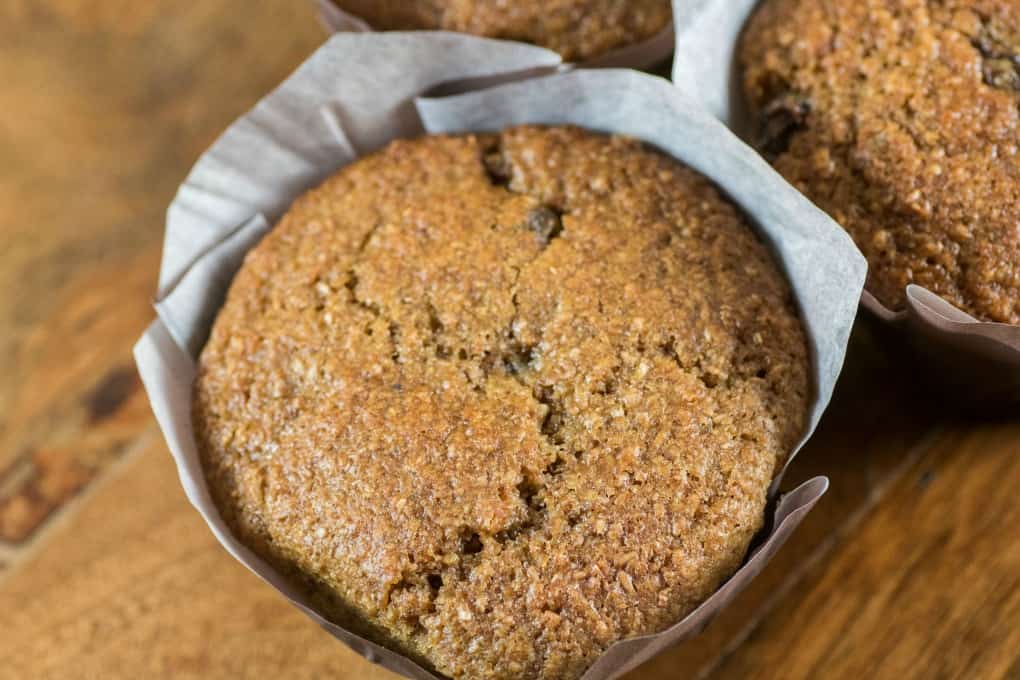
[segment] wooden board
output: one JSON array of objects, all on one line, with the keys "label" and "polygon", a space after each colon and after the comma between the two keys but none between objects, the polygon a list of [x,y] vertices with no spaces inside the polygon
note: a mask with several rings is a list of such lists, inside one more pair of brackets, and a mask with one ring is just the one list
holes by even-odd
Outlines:
[{"label": "wooden board", "polygon": [[[117,0],[9,0],[0,6],[0,184],[0,473],[0,677],[181,677],[392,678],[339,645],[222,552],[184,498],[130,361],[130,347],[150,318],[165,208],[194,159],[226,125],[290,72],[323,38],[309,3],[291,1],[178,3]],[[859,326],[833,408],[787,477],[787,487],[820,473],[832,478],[832,490],[767,570],[698,639],[671,650],[630,675],[633,680],[754,677],[839,678],[1020,677],[1020,424],[962,421],[926,401],[910,375],[883,350],[866,324]]]},{"label": "wooden board", "polygon": [[173,2],[138,3],[112,0],[5,0],[0,6],[0,182],[0,536],[0,562],[13,560],[33,543],[54,513],[103,475],[152,421],[129,353],[132,344],[151,319],[165,209],[194,160],[229,123],[290,72],[323,36],[310,7],[301,3]]}]

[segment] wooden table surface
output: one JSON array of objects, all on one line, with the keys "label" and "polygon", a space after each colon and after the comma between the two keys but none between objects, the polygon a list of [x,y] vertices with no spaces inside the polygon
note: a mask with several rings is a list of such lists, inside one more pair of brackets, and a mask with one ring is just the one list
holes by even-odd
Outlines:
[{"label": "wooden table surface", "polygon": [[[193,161],[226,125],[290,72],[324,38],[307,3],[298,0],[147,2],[124,0],[3,0],[0,8],[0,377],[0,678],[280,677],[393,678],[343,648],[228,557],[187,503],[133,367],[129,349],[151,318],[165,207]],[[1020,678],[1020,422],[976,422],[925,401],[925,392],[864,324],[859,323],[833,407],[787,477],[791,484],[820,473],[831,477],[832,489],[774,562],[702,636],[655,659],[631,675],[632,680],[679,678]]]}]

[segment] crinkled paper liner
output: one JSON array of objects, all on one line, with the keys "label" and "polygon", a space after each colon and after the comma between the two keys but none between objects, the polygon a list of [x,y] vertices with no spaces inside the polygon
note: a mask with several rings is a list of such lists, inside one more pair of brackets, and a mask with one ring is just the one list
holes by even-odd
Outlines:
[{"label": "crinkled paper liner", "polygon": [[[324,620],[294,586],[231,535],[210,498],[196,450],[191,421],[191,390],[198,355],[228,286],[244,256],[297,197],[342,166],[394,139],[429,133],[496,130],[515,124],[571,124],[628,135],[650,142],[714,180],[748,214],[785,269],[801,309],[815,366],[811,431],[827,405],[840,370],[867,269],[844,231],[781,180],[765,162],[666,80],[632,71],[595,70],[533,75],[559,66],[557,55],[536,47],[455,34],[419,33],[340,34],[332,38],[276,90],[233,124],[198,161],[169,207],[155,321],[135,346],[135,357],[154,412],[174,457],[187,495],[226,550],[322,626],[361,655],[409,678],[437,678],[405,657]],[[614,644],[583,676],[588,680],[614,678],[675,643],[699,632],[765,565],[828,487],[826,478],[814,478],[770,505],[772,518],[743,567],[694,612],[661,634],[625,640]],[[442,83],[510,80],[514,74],[529,74],[514,82],[454,96],[422,98]]]},{"label": "crinkled paper liner", "polygon": [[[908,349],[914,364],[926,381],[954,397],[954,402],[981,410],[1005,408],[1020,402],[1020,326],[977,320],[921,286],[911,285],[906,288],[906,301],[903,310],[892,311],[869,293],[864,294],[860,303],[876,320],[889,327],[891,339]],[[676,46],[672,78],[678,87],[697,100],[741,137],[749,142],[756,134],[754,123],[741,89],[737,51],[743,28],[758,5],[760,0],[674,0],[674,18],[676,29]]]},{"label": "crinkled paper liner", "polygon": [[[675,31],[673,24],[669,24],[649,39],[636,44],[622,47],[584,61],[580,65],[587,68],[608,67],[647,69],[657,66],[669,58],[673,50]],[[333,0],[315,0],[319,13],[321,23],[329,32],[370,32],[374,30],[367,22],[355,15],[339,8]]]}]

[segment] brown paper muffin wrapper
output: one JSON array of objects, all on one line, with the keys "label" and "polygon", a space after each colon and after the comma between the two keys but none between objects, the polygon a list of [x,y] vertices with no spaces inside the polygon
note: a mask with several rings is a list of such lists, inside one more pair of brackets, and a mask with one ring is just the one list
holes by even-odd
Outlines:
[{"label": "brown paper muffin wrapper", "polygon": [[[278,88],[228,128],[196,164],[169,208],[156,309],[158,317],[135,346],[135,357],[154,412],[178,466],[183,490],[226,550],[333,635],[369,659],[409,678],[437,678],[407,658],[325,620],[298,589],[231,535],[210,498],[196,448],[191,421],[191,397],[197,357],[232,278],[245,256],[298,195],[345,165],[396,138],[432,133],[498,130],[517,124],[572,124],[643,139],[714,180],[746,212],[786,272],[799,305],[814,362],[814,392],[806,440],[826,408],[843,361],[866,271],[865,263],[843,230],[781,180],[754,152],[666,80],[632,71],[582,70],[562,72],[555,54],[532,46],[454,34],[414,33],[341,34],[333,37]],[[583,676],[587,680],[614,678],[670,646],[699,632],[765,565],[828,487],[826,478],[815,478],[777,499],[773,492],[766,527],[742,567],[694,612],[660,634],[624,640],[613,645]],[[458,90],[514,78],[518,80],[456,95],[424,98],[422,93]]]},{"label": "brown paper muffin wrapper", "polygon": [[[1005,408],[1020,402],[1020,326],[980,321],[960,310],[929,290],[911,284],[906,290],[905,308],[891,311],[869,292],[864,294],[860,303],[881,324],[887,327],[887,337],[901,349],[907,349],[908,357],[921,378],[962,406],[983,411]],[[745,141],[753,140],[756,135],[753,118],[742,93],[739,70],[738,49],[743,28],[761,0],[673,0],[676,32],[673,79],[677,87],[700,102]]]},{"label": "brown paper muffin wrapper", "polygon": [[[649,69],[666,61],[673,52],[675,30],[672,22],[649,39],[635,44],[622,47],[586,60],[579,65],[587,68],[610,67]],[[318,9],[320,21],[328,32],[370,32],[374,30],[366,21],[351,13],[341,9],[331,0],[314,0]]]}]

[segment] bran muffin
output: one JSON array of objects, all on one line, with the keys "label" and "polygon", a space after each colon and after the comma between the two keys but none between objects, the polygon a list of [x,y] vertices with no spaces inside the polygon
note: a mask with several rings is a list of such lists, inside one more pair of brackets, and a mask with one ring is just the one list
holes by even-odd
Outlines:
[{"label": "bran muffin", "polygon": [[890,308],[902,308],[908,283],[920,284],[981,320],[1020,324],[1020,120],[1020,1],[1004,0],[765,0],[746,28],[740,50],[745,91],[762,122],[762,149],[784,176],[847,229],[870,262],[868,289]]},{"label": "bran muffin", "polygon": [[413,30],[420,29],[457,31],[485,37],[515,40],[532,43],[558,52],[566,60],[583,60],[601,55],[614,49],[636,44],[651,38],[668,25],[672,15],[670,0],[518,0],[509,3],[478,0],[333,0],[337,6],[363,19],[378,30]]},{"label": "bran muffin", "polygon": [[806,341],[786,280],[741,215],[707,180],[673,160],[634,141],[571,128],[520,127],[492,135],[435,136],[399,141],[354,163],[302,197],[244,261],[200,358],[193,410],[197,442],[213,496],[227,523],[241,540],[313,593],[329,617],[452,678],[577,678],[615,640],[660,631],[693,610],[737,568],[762,523],[768,485],[806,427],[810,366]]}]

